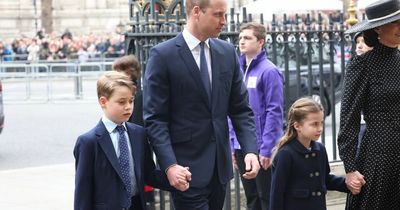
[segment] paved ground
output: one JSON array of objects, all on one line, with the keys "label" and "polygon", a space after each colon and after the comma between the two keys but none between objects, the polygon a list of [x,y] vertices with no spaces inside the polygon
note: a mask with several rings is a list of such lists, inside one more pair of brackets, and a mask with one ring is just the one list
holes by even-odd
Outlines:
[{"label": "paved ground", "polygon": [[0,171],[0,209],[5,210],[52,210],[56,209],[61,210],[73,210],[74,171],[74,164],[63,164],[61,165],[47,166]]}]

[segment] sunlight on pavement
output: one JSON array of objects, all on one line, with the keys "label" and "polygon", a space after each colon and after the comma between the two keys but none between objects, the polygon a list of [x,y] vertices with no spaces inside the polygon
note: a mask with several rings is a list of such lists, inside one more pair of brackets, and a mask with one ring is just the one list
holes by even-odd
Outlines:
[{"label": "sunlight on pavement", "polygon": [[48,166],[19,169],[0,171],[0,209],[7,210],[58,210],[69,210],[73,209],[74,177],[74,164],[65,164]]}]

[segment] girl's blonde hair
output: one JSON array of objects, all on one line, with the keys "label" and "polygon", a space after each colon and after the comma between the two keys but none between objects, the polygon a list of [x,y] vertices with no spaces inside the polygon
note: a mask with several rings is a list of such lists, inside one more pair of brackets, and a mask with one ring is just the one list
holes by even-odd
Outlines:
[{"label": "girl's blonde hair", "polygon": [[306,118],[308,114],[313,113],[317,113],[324,110],[320,103],[316,102],[316,101],[309,97],[304,97],[295,101],[290,108],[288,112],[287,121],[287,127],[284,136],[280,139],[278,143],[274,149],[273,156],[274,157],[278,150],[284,145],[293,139],[297,137],[297,132],[294,127],[294,123],[296,122],[300,123]]}]

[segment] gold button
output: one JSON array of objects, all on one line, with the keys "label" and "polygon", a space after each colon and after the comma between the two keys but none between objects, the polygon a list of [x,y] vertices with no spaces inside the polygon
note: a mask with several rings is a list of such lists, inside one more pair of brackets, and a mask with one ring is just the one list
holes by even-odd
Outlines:
[{"label": "gold button", "polygon": [[321,196],[322,193],[318,191],[317,194],[317,196]]},{"label": "gold button", "polygon": [[312,196],[315,196],[316,194],[316,192],[312,192]]},{"label": "gold button", "polygon": [[309,158],[309,155],[307,154],[306,153],[305,158]]},{"label": "gold button", "polygon": [[310,173],[310,177],[313,177],[313,173]]},{"label": "gold button", "polygon": [[313,158],[314,157],[317,155],[314,153],[311,154]]},{"label": "gold button", "polygon": [[319,172],[315,172],[315,176],[319,176]]}]

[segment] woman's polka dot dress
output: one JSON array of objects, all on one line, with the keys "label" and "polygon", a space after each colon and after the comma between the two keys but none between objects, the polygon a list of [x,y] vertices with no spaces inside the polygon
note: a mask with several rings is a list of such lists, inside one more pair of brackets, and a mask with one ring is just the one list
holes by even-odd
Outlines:
[{"label": "woman's polka dot dress", "polygon": [[[349,192],[346,207],[346,209],[356,210],[400,210],[400,51],[396,48],[391,48],[378,44],[373,50],[361,56],[354,58],[346,68],[345,87],[344,94],[342,99],[340,121],[340,130],[338,138],[339,154],[344,163],[346,173],[357,170],[365,176],[366,184],[359,195],[353,196]],[[360,114],[363,110],[366,123],[366,132],[361,141],[360,151],[357,156],[357,146],[360,123]]]}]

